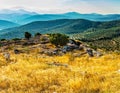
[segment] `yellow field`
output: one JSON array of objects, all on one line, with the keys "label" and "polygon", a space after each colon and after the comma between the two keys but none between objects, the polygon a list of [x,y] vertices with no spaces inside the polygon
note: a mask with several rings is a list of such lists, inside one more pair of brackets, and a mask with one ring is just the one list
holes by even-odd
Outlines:
[{"label": "yellow field", "polygon": [[[51,57],[44,55],[38,54],[37,51],[39,50],[35,50],[28,54],[23,53],[21,54],[16,55],[11,52],[11,61],[7,63],[3,57],[2,53],[0,53],[0,81],[0,93],[120,93],[120,55],[114,53],[108,54],[103,55],[105,56],[99,57],[95,57],[91,58],[86,55],[80,57],[76,57],[74,58],[71,53],[68,53],[63,56],[55,56]],[[61,66],[49,65],[46,63],[53,63],[51,62],[56,62],[62,64],[66,64],[69,66]]]}]

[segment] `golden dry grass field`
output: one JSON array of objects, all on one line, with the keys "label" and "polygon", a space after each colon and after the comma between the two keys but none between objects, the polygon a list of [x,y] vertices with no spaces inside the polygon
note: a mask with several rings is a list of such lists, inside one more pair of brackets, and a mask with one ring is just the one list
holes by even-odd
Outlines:
[{"label": "golden dry grass field", "polygon": [[[120,55],[118,54],[113,53],[105,54],[101,57],[89,57],[88,55],[84,55],[80,57],[73,57],[72,53],[68,53],[62,56],[47,56],[43,54],[38,53],[39,49],[33,49],[35,50],[31,50],[31,52],[27,53],[15,54],[11,51],[9,51],[11,55],[11,60],[10,62],[6,62],[4,58],[2,53],[0,53],[0,93],[120,93]],[[58,66],[49,64],[54,62],[61,64],[65,64],[64,65]]]}]

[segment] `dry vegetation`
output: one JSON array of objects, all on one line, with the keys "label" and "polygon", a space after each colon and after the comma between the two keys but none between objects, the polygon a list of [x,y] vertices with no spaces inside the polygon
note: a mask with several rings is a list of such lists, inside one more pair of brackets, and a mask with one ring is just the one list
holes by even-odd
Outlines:
[{"label": "dry vegetation", "polygon": [[[28,47],[27,47],[23,49],[30,52],[23,53],[19,54],[14,54],[12,50],[9,51],[11,55],[11,61],[7,62],[5,60],[2,53],[0,53],[0,93],[120,93],[120,55],[118,54],[113,53],[105,54],[104,56],[100,57],[91,57],[91,59],[88,55],[84,55],[80,57],[73,57],[74,53],[68,53],[62,56],[48,56],[44,54],[41,54],[38,52],[42,50],[39,48],[35,48],[31,49],[30,48],[31,52]],[[50,63],[54,63],[65,64],[60,66],[54,65],[50,65]]]}]

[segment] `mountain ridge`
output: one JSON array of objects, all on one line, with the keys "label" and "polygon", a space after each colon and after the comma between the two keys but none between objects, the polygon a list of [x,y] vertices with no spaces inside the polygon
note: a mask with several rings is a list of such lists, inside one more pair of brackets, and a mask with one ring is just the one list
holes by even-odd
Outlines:
[{"label": "mountain ridge", "polygon": [[82,19],[57,19],[59,20],[43,21],[38,21],[32,22],[28,24],[13,28],[11,28],[3,30],[0,31],[0,38],[4,38],[3,37],[10,39],[11,38],[17,38],[15,37],[19,38],[24,37],[24,32],[28,31],[29,32],[33,34],[37,33],[38,32],[43,33],[41,34],[48,33],[61,33],[70,35],[73,34],[82,33],[90,30],[94,31],[91,29],[100,30],[105,30],[115,27],[115,28],[119,27],[120,23],[120,20],[115,21],[103,22],[99,22],[93,21]]},{"label": "mountain ridge", "polygon": [[50,14],[38,13],[33,11],[29,11],[22,9],[15,10],[11,10],[7,9],[9,10],[4,10],[2,11],[1,9],[0,14],[0,18],[1,20],[5,20],[18,23],[19,24],[23,25],[31,22],[38,21],[47,21],[59,19],[85,19],[93,21],[106,21],[119,20],[120,18],[120,14],[105,14],[91,13],[87,14],[87,13],[85,14],[77,12],[70,12],[55,14],[56,13],[52,14],[48,13]]}]

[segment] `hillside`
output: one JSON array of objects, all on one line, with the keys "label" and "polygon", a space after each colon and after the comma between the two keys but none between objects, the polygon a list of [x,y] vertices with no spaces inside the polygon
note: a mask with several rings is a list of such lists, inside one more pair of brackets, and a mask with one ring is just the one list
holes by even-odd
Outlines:
[{"label": "hillside", "polygon": [[[44,21],[38,21],[34,22],[21,26],[13,28],[2,30],[0,32],[1,32],[0,35],[0,39],[4,38],[8,39],[13,38],[19,38],[24,37],[24,32],[28,31],[29,32],[33,34],[34,34],[38,32],[43,33],[41,34],[48,33],[62,33],[70,35],[75,34],[81,33],[83,32],[87,33],[87,32],[89,33],[94,32],[94,34],[100,33],[104,32],[108,34],[108,37],[110,33],[111,34],[115,32],[114,29],[114,28],[118,28],[120,24],[120,23],[119,19],[118,21],[100,22],[91,21],[82,19],[58,19],[60,20]],[[110,28],[111,30],[111,31],[109,34],[108,31]],[[99,36],[104,35],[102,34],[98,34]]]},{"label": "hillside", "polygon": [[84,31],[92,27],[96,27],[98,25],[102,23],[98,22],[94,22],[86,20],[80,19],[73,19],[75,20],[69,19],[63,19],[59,20],[45,21],[38,21],[27,24],[19,27],[13,28],[8,29],[0,31],[1,32],[0,34],[0,38],[16,38],[16,37],[20,38],[24,36],[24,32],[28,31],[29,32],[33,34],[37,33],[35,32],[46,33],[55,33],[55,32],[59,33],[70,34],[75,33],[79,33]]},{"label": "hillside", "polygon": [[120,29],[119,25],[120,27],[120,22],[118,21],[115,21],[111,22],[107,22],[101,25],[101,27],[106,28],[104,29],[90,29],[82,33],[72,35],[71,38],[78,39],[83,41],[86,42],[91,45],[91,47],[104,49],[106,50],[113,51],[120,50]]},{"label": "hillside", "polygon": [[[38,44],[32,45],[25,45],[21,43],[27,42],[31,42],[27,40],[20,40],[16,41],[10,40],[8,41],[3,41],[3,43],[5,43],[10,44],[0,47],[0,72],[1,70],[0,77],[0,92],[3,93],[33,93],[55,93],[53,92],[62,93],[113,93],[119,93],[120,91],[120,55],[116,53],[111,52],[107,52],[101,51],[104,55],[102,56],[96,57],[90,57],[86,54],[75,56],[76,54],[80,54],[84,52],[83,50],[75,50],[62,55],[48,55],[49,51],[52,50],[56,49],[56,47],[50,43],[42,44],[44,43],[38,42]],[[4,53],[7,53],[6,52],[10,54],[10,60],[5,60]],[[22,52],[15,54],[14,50],[17,49]],[[40,41],[43,40],[39,38]]]},{"label": "hillside", "polygon": [[8,21],[4,20],[0,20],[0,30],[10,28],[14,27],[19,26],[18,24]]}]

